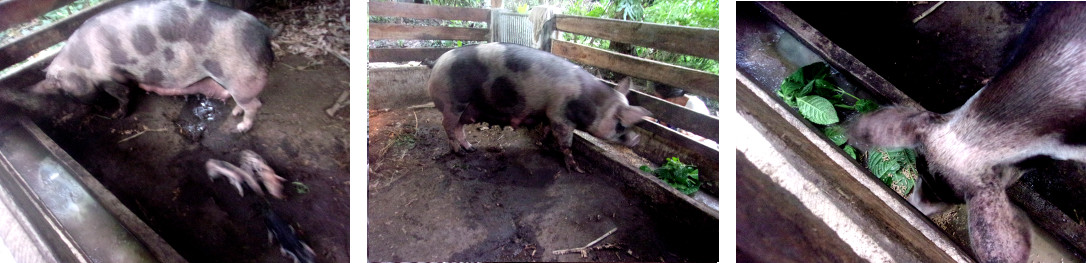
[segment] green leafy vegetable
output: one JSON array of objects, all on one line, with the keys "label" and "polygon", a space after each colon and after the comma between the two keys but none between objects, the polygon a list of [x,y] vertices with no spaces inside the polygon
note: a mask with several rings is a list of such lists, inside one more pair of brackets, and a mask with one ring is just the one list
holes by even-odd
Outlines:
[{"label": "green leafy vegetable", "polygon": [[900,195],[904,196],[911,192],[919,172],[916,167],[916,152],[910,149],[895,149],[875,148],[868,152],[868,169],[873,172],[879,179]]},{"label": "green leafy vegetable", "polygon": [[641,166],[640,170],[653,174],[681,192],[687,195],[693,195],[699,188],[701,184],[698,177],[698,170],[693,166],[681,163],[677,157],[669,157],[664,165],[657,169],[653,170],[647,166]]},{"label": "green leafy vegetable", "polygon": [[294,185],[296,193],[300,194],[304,194],[308,193],[309,189],[308,186],[301,182],[296,181],[291,183]]},{"label": "green leafy vegetable", "polygon": [[847,137],[845,133],[844,128],[840,126],[835,125],[826,127],[823,131],[824,133],[835,145],[840,146],[847,142]]},{"label": "green leafy vegetable", "polygon": [[875,110],[879,107],[878,104],[871,100],[861,99],[856,102],[855,106],[854,106],[856,111],[860,113],[864,113],[871,112]]},{"label": "green leafy vegetable", "polygon": [[853,147],[850,145],[845,145],[843,148],[845,152],[849,154],[850,157],[854,159],[858,159],[857,154],[857,150]]},{"label": "green leafy vegetable", "polygon": [[[847,144],[848,139],[843,128],[834,124],[840,121],[837,108],[863,113],[872,112],[880,107],[875,101],[858,98],[833,83],[830,78],[832,70],[826,63],[820,62],[805,66],[790,75],[785,79],[777,93],[787,104],[797,109],[802,116],[813,123],[823,125],[833,125],[823,128],[824,134],[836,145],[840,147],[853,159],[858,159],[862,154],[856,148]],[[868,169],[893,190],[903,196],[911,192],[918,174],[916,166],[916,152],[908,149],[888,149],[876,148],[868,152],[866,162]]]},{"label": "green leafy vegetable", "polygon": [[799,112],[806,118],[812,122],[819,124],[826,125],[837,123],[839,119],[833,105],[826,99],[822,97],[811,95],[813,96],[806,96],[797,98],[797,103],[799,106]]}]

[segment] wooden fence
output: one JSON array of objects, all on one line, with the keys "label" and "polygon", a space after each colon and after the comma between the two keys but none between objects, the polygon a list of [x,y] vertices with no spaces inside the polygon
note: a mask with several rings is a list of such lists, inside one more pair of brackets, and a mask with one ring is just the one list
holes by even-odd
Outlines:
[{"label": "wooden fence", "polygon": [[[491,32],[489,28],[475,28],[432,26],[422,26],[370,23],[369,28],[369,34],[370,40],[452,40],[475,41],[490,41]],[[369,2],[369,16],[399,17],[421,19],[460,20],[491,23],[491,11],[487,9],[438,6],[433,5],[391,2]],[[433,60],[453,48],[374,48],[369,50],[369,62],[396,62]]]},{"label": "wooden fence", "polygon": [[[26,35],[0,47],[0,69],[12,66],[53,45],[66,40],[85,20],[102,11],[131,0],[108,0],[53,23],[31,34]],[[73,0],[35,1],[29,0],[0,1],[0,30],[4,30],[16,24],[27,22],[48,12],[58,7],[74,2]],[[45,77],[41,71],[52,59],[52,54],[50,56],[36,60],[36,62],[25,66],[22,70],[13,73],[0,80],[0,87],[8,88],[13,87],[26,87],[41,80]]]},{"label": "wooden fence", "polygon": [[[559,15],[555,17],[556,29],[560,31],[623,43],[710,59],[718,60],[719,30],[617,20],[564,15]],[[719,86],[719,75],[697,70],[673,65],[560,40],[551,39],[551,53],[581,64],[607,69],[622,74],[682,88],[691,93],[718,100]],[[635,152],[655,162],[663,162],[665,158],[675,156],[685,163],[692,163],[698,167],[704,182],[718,182],[719,150],[696,141],[659,124],[645,121],[638,124],[639,133],[665,145],[645,143],[633,148]],[[642,106],[651,111],[653,115],[662,121],[714,141],[719,141],[719,118],[702,114],[638,91],[632,91],[627,96],[632,105]],[[715,185],[709,185],[705,189],[715,194]]]}]

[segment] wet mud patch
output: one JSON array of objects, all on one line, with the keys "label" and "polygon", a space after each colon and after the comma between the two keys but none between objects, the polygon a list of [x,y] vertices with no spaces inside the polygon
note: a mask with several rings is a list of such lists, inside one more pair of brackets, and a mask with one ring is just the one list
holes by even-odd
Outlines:
[{"label": "wet mud patch", "polygon": [[[552,142],[542,139],[540,129],[511,129],[477,124],[465,126],[468,140],[479,150],[461,155],[451,153],[441,123],[441,114],[431,107],[417,110],[370,111],[368,132],[369,138],[368,227],[369,259],[377,261],[431,261],[436,260],[481,261],[686,261],[698,259],[674,247],[678,242],[661,234],[664,215],[654,215],[647,201],[588,160],[578,159],[586,173],[567,173],[560,154],[543,146]],[[612,244],[614,248],[592,251],[583,259],[579,253],[555,255],[553,251],[584,246],[612,229],[616,231],[595,245]],[[699,235],[684,235],[685,240],[698,240]]]}]

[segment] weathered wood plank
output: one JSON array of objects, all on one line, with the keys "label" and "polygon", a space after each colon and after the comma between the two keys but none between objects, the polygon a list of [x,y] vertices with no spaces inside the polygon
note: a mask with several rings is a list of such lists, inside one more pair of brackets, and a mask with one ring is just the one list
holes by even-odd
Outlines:
[{"label": "weathered wood plank", "polygon": [[736,110],[747,122],[755,125],[759,130],[801,175],[811,182],[816,182],[823,192],[837,203],[846,204],[838,207],[856,223],[864,228],[867,235],[873,236],[896,261],[913,262],[969,262],[970,258],[925,217],[898,195],[890,191],[887,187],[831,143],[819,132],[814,131],[809,123],[802,121],[777,98],[758,87],[742,72],[737,72],[736,87]]},{"label": "weathered wood plank", "polygon": [[48,47],[65,40],[86,20],[98,13],[102,11],[120,4],[131,1],[129,0],[113,0],[102,2],[96,6],[86,9],[53,24],[30,35],[25,36],[6,45],[0,47],[0,68],[5,68],[24,60],[34,54]]},{"label": "weathered wood plank", "polygon": [[415,61],[436,60],[439,56],[454,48],[378,48],[374,49],[369,49],[369,62],[394,62]]},{"label": "weathered wood plank", "polygon": [[710,59],[719,60],[719,30],[714,29],[678,26],[609,19],[562,15],[557,15],[556,20],[556,28],[561,31],[606,39],[613,41],[658,49]]},{"label": "weathered wood plank", "polygon": [[50,11],[69,4],[76,0],[11,0],[9,1],[0,1],[0,30],[4,30],[9,28],[14,25],[27,22]]},{"label": "weathered wood plank", "polygon": [[12,72],[0,79],[0,96],[10,96],[11,92],[26,92],[25,88],[44,79],[45,75],[43,71],[55,57],[55,54],[52,54],[47,57],[33,61],[29,64],[24,65],[19,71]]},{"label": "weathered wood plank", "polygon": [[407,18],[424,19],[459,20],[489,22],[490,18],[490,11],[486,9],[441,6],[422,4],[391,2],[377,2],[371,1],[369,4],[369,16],[403,17]]},{"label": "weathered wood plank", "polygon": [[[736,198],[740,201],[736,203],[736,246],[741,262],[861,262],[865,261],[823,221],[815,215],[791,193],[773,182],[772,178],[763,172],[741,152],[736,151]],[[819,242],[809,242],[815,239]]]},{"label": "weathered wood plank", "polygon": [[560,40],[552,40],[552,53],[586,65],[605,68],[626,75],[660,82],[684,89],[688,92],[718,100],[719,80],[718,76],[710,73],[671,65],[656,61],[648,60]]},{"label": "weathered wood plank", "polygon": [[876,73],[849,53],[835,44],[809,24],[800,18],[780,2],[757,2],[766,11],[767,16],[798,38],[830,64],[844,72],[848,72],[855,76],[862,84],[893,103],[923,109],[923,107],[895,87],[885,79]]},{"label": "weathered wood plank", "polygon": [[447,27],[425,26],[399,25],[390,24],[369,24],[370,36],[370,40],[396,40],[400,39],[411,40],[453,40],[476,41],[488,41],[490,32],[488,29],[463,28]]},{"label": "weathered wood plank", "polygon": [[667,123],[701,136],[715,140],[719,140],[719,118],[698,113],[684,107],[665,101],[654,96],[636,91],[631,91],[627,96],[631,104],[643,107],[647,109],[653,113],[653,117]]}]

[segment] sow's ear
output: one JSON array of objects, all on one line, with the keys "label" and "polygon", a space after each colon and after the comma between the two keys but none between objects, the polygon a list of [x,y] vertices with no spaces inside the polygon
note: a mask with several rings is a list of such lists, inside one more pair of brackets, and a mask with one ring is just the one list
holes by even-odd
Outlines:
[{"label": "sow's ear", "polygon": [[630,127],[639,122],[646,116],[651,116],[651,112],[641,107],[635,106],[625,106],[620,109],[618,113],[618,117],[621,123],[625,127]]},{"label": "sow's ear", "polygon": [[862,149],[867,149],[873,146],[888,147],[916,147],[923,135],[929,131],[931,127],[943,121],[941,116],[934,113],[913,108],[901,107],[888,107],[861,116],[848,124],[848,133],[850,141]]},{"label": "sow's ear", "polygon": [[616,84],[615,89],[617,91],[624,96],[627,95],[630,89],[630,81],[629,77],[626,77]]}]

